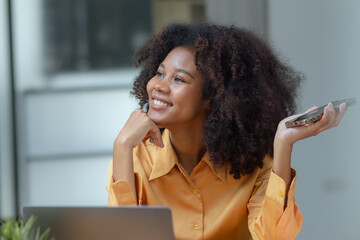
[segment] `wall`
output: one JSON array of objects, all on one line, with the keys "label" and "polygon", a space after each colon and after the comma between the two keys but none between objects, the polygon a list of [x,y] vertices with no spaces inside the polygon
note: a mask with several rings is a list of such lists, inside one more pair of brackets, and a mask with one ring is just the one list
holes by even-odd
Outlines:
[{"label": "wall", "polygon": [[24,157],[22,164],[24,174],[22,184],[22,205],[32,204],[39,205],[107,205],[106,178],[107,168],[112,158],[112,148],[113,142],[132,111],[136,108],[136,104],[129,96],[129,88],[114,87],[101,89],[74,89],[47,91],[40,90],[25,93],[23,97],[24,115],[24,124],[22,135],[25,139],[24,144]]},{"label": "wall", "polygon": [[[360,39],[360,2],[351,0],[335,1],[320,0],[316,1],[306,0],[298,1],[270,0],[268,6],[268,28],[269,38],[277,50],[282,53],[284,59],[306,75],[307,79],[303,90],[301,106],[303,111],[314,105],[322,105],[332,100],[353,97],[360,99],[360,75],[359,71]],[[360,164],[358,155],[356,151],[359,147],[359,129],[360,113],[358,104],[350,108],[339,127],[323,133],[313,138],[302,141],[295,145],[293,156],[293,166],[298,172],[296,198],[305,219],[302,231],[297,239],[360,239],[360,234],[357,230],[360,211],[355,200],[360,198],[360,190],[357,177]]]},{"label": "wall", "polygon": [[266,8],[267,4],[267,0],[240,0],[242,1],[234,0],[221,1],[215,0],[206,0],[206,16],[208,21],[221,24],[234,25],[240,26],[254,31],[261,35],[266,35],[267,29],[266,21],[267,13]]},{"label": "wall", "polygon": [[5,218],[9,216],[13,216],[15,207],[14,193],[15,189],[14,183],[13,164],[12,125],[11,118],[12,120],[11,111],[11,101],[10,68],[9,59],[8,26],[7,1],[0,1],[0,75],[0,218]]}]

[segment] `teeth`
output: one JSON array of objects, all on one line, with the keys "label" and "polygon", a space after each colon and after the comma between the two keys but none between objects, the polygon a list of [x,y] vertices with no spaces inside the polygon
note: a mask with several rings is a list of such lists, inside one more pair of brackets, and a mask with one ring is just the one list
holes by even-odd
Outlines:
[{"label": "teeth", "polygon": [[165,103],[155,99],[152,101],[157,105],[163,106],[167,106],[169,105]]}]

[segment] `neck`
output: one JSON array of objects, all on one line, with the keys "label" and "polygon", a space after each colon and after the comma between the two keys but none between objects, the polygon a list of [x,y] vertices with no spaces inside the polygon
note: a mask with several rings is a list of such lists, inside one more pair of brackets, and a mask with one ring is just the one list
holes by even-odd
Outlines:
[{"label": "neck", "polygon": [[202,158],[206,151],[202,137],[202,128],[194,129],[195,128],[183,129],[176,131],[170,131],[170,139],[173,147],[178,158],[179,163],[181,164],[189,175]]}]

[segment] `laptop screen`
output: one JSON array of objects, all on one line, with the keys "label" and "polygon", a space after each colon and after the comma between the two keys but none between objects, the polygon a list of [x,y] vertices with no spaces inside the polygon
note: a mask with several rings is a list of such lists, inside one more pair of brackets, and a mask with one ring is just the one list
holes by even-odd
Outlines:
[{"label": "laptop screen", "polygon": [[110,240],[115,239],[117,240],[122,239],[130,240],[143,239],[169,240],[174,239],[171,212],[168,207],[158,206],[130,206],[108,207],[51,207],[27,206],[23,208],[23,215],[25,222],[33,215],[37,218],[34,225],[35,230],[39,225],[41,233],[50,226],[50,237],[55,237],[56,240],[74,240],[85,239],[89,240],[104,239]]}]

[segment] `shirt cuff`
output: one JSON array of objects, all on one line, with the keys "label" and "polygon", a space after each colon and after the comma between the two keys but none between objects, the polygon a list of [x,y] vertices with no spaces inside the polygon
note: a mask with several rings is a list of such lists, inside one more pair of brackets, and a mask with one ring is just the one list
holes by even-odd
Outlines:
[{"label": "shirt cuff", "polygon": [[133,193],[127,181],[121,180],[120,180],[116,182],[112,179],[112,181],[107,187],[109,194],[108,205],[110,206],[125,205],[136,205],[136,201]]},{"label": "shirt cuff", "polygon": [[[284,180],[279,176],[272,171],[271,171],[267,188],[266,192],[266,196],[274,200],[284,206],[284,202],[286,198],[286,184]],[[287,205],[293,201],[294,201],[295,190],[296,178],[296,171],[293,169],[291,169],[291,183],[289,187],[287,198]]]}]

